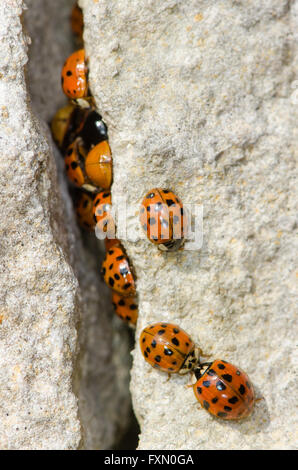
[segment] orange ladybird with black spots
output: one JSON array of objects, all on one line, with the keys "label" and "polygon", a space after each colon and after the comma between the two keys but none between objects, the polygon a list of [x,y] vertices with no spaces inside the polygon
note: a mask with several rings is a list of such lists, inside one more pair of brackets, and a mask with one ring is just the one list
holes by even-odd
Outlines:
[{"label": "orange ladybird with black spots", "polygon": [[175,373],[184,374],[192,370],[198,364],[200,352],[191,338],[184,330],[175,324],[163,322],[150,324],[144,328],[140,336],[140,345],[141,351],[145,359],[149,364],[158,369],[170,373]]},{"label": "orange ladybird with black spots", "polygon": [[216,417],[228,420],[235,420],[247,417],[251,414],[255,401],[255,396],[253,386],[247,375],[237,367],[223,360],[217,359],[211,363],[202,364],[194,371],[197,379],[196,383],[193,386],[194,393],[197,399],[203,408]]},{"label": "orange ladybird with black spots", "polygon": [[155,188],[148,192],[142,202],[140,210],[140,221],[143,229],[146,233],[148,239],[153,243],[157,245],[159,249],[166,251],[173,251],[177,250],[183,245],[187,227],[186,215],[181,201],[173,192],[167,189]]}]

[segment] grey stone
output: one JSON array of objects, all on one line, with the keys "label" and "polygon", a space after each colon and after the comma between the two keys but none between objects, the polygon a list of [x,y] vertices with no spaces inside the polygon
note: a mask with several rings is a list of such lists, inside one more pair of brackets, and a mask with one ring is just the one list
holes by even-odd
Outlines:
[{"label": "grey stone", "polygon": [[4,0],[0,6],[0,198],[1,202],[0,245],[0,449],[87,449],[110,448],[116,445],[127,426],[130,400],[128,386],[129,352],[127,331],[113,315],[111,308],[110,293],[99,277],[100,261],[103,255],[100,244],[87,235],[82,238],[77,226],[63,171],[63,161],[54,146],[47,125],[54,113],[65,101],[60,88],[60,71],[65,58],[73,49],[68,20],[72,1],[27,1],[26,17],[21,18],[24,3],[20,0]]}]

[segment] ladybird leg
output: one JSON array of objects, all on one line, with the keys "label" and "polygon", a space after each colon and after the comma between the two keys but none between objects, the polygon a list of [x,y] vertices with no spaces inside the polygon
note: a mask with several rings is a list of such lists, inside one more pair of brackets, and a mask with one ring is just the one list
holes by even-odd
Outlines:
[{"label": "ladybird leg", "polygon": [[255,403],[256,403],[260,401],[264,400],[266,399],[262,396],[260,397],[259,397],[255,399]]}]

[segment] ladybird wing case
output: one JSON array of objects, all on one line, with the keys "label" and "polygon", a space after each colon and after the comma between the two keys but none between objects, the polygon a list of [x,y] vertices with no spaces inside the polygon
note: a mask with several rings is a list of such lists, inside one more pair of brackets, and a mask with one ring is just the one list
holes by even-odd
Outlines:
[{"label": "ladybird wing case", "polygon": [[156,189],[149,192],[145,197],[142,203],[140,214],[140,218],[141,224],[148,237],[152,242],[157,244],[164,243],[172,239],[172,226],[170,222],[168,207],[163,199],[159,189]]},{"label": "ladybird wing case", "polygon": [[113,246],[108,252],[102,266],[102,272],[105,281],[107,285],[120,294],[124,296],[130,296],[135,295],[135,284],[133,275],[129,264],[128,259],[123,250],[120,246]]},{"label": "ladybird wing case", "polygon": [[163,322],[152,325],[148,325],[141,334],[140,341],[141,350],[145,358],[151,365],[164,371],[172,373],[177,372],[180,370],[187,356],[194,348],[194,343],[184,330],[175,325]]},{"label": "ladybird wing case", "polygon": [[68,148],[66,152],[65,159],[64,158],[66,172],[69,180],[77,186],[80,187],[85,183],[85,178],[82,170],[80,166],[80,160],[79,162],[80,155],[78,147],[76,140],[75,142],[71,144]]},{"label": "ladybird wing case", "polygon": [[61,77],[63,91],[69,98],[73,99],[77,99],[81,98],[86,97],[88,92],[87,75],[87,69],[85,61],[85,53],[84,49],[80,49],[69,56],[64,65],[62,71],[62,79]]},{"label": "ladybird wing case", "polygon": [[75,206],[76,210],[77,218],[80,226],[83,228],[91,231],[94,230],[95,224],[93,217],[92,208],[93,210],[93,198],[92,196],[85,193],[81,193],[77,199]]},{"label": "ladybird wing case", "polygon": [[135,297],[124,297],[115,292],[113,292],[112,298],[112,302],[116,313],[121,319],[128,323],[132,326],[136,326],[138,315],[138,308],[137,303]]}]

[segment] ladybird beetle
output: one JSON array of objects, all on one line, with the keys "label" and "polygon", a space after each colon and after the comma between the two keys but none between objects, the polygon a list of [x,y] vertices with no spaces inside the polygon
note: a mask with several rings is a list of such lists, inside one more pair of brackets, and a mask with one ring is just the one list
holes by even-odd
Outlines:
[{"label": "ladybird beetle", "polygon": [[233,420],[247,417],[252,411],[255,400],[253,385],[247,375],[237,367],[223,360],[217,359],[211,363],[202,364],[194,371],[197,381],[193,386],[194,394],[204,409],[205,409],[215,416],[227,420]]},{"label": "ladybird beetle", "polygon": [[116,314],[123,320],[128,323],[131,327],[135,327],[137,322],[138,314],[138,308],[135,297],[125,297],[113,291],[112,297],[112,301]]},{"label": "ladybird beetle", "polygon": [[143,229],[146,233],[148,238],[152,243],[157,244],[159,249],[163,250],[172,251],[178,250],[183,244],[186,231],[186,215],[183,209],[183,205],[177,196],[170,190],[158,188],[154,188],[148,192],[143,200],[140,210],[140,221]]},{"label": "ladybird beetle", "polygon": [[106,189],[110,188],[112,181],[112,160],[111,151],[109,145],[107,141],[103,141],[92,148],[88,154],[85,161],[85,170],[88,177],[91,182],[96,186]]},{"label": "ladybird beetle", "polygon": [[75,208],[78,222],[80,226],[86,230],[92,231],[95,227],[95,223],[93,215],[93,196],[82,192],[76,197]]},{"label": "ladybird beetle", "polygon": [[67,97],[71,99],[76,100],[84,98],[88,96],[88,82],[87,78],[88,70],[86,63],[85,57],[85,53],[84,49],[80,49],[69,56],[63,66],[61,76],[61,82],[63,91]]},{"label": "ladybird beetle", "polygon": [[83,29],[84,25],[83,20],[83,14],[82,9],[78,6],[77,2],[76,2],[72,9],[70,20],[72,32],[77,38],[80,42],[82,41],[83,37]]},{"label": "ladybird beetle", "polygon": [[[111,199],[111,195],[110,191],[103,191],[98,193],[94,199],[92,213],[93,211],[93,217],[96,224],[96,229],[97,235],[101,234],[97,237],[101,239],[107,237],[111,239],[115,234],[115,226],[113,218],[111,212],[112,208]],[[100,236],[105,232],[106,236],[104,237]]]},{"label": "ladybird beetle", "polygon": [[194,369],[199,360],[200,349],[196,347],[194,342],[186,332],[178,326],[174,324],[163,322],[147,325],[143,330],[140,336],[140,347],[145,360],[154,367],[166,372],[184,374]]},{"label": "ladybird beetle", "polygon": [[121,245],[114,245],[107,253],[102,265],[102,274],[107,285],[115,291],[124,296],[135,296],[135,286],[134,277],[127,257]]}]

